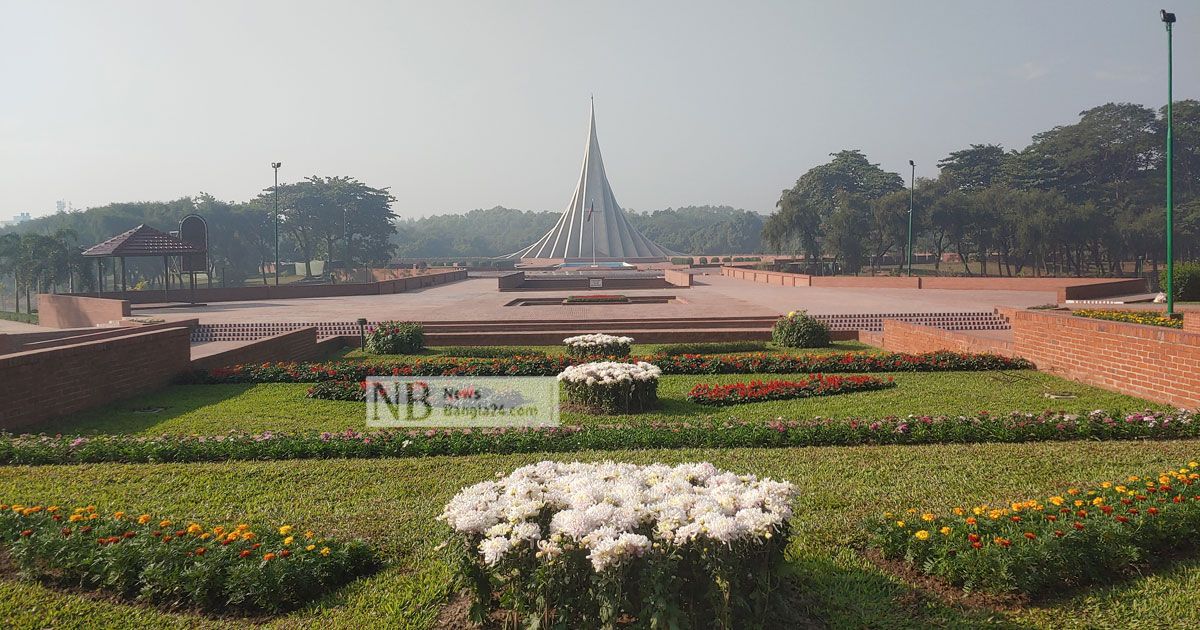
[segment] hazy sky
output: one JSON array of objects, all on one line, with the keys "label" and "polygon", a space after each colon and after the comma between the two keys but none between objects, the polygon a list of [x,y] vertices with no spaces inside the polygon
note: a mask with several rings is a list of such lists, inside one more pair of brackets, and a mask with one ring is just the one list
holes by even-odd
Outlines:
[{"label": "hazy sky", "polygon": [[[413,216],[499,206],[556,211],[567,204],[578,174],[585,139],[589,94],[595,93],[599,137],[613,189],[623,207],[641,210],[718,203],[767,212],[800,174],[842,148],[858,148],[888,169],[906,173],[908,158],[918,161],[918,175],[934,175],[936,160],[971,143],[998,142],[1012,149],[1026,145],[1034,132],[1074,121],[1079,110],[1111,101],[1164,104],[1166,40],[1156,1],[1108,0],[697,2],[452,1],[398,2],[0,0],[0,220],[20,211],[47,215],[61,198],[80,208],[116,201],[165,200],[205,191],[227,200],[246,200],[271,183],[270,161],[283,161],[282,181],[313,175],[354,175],[370,185],[391,187],[399,214]],[[1176,0],[1175,98],[1200,98],[1200,10]]]}]

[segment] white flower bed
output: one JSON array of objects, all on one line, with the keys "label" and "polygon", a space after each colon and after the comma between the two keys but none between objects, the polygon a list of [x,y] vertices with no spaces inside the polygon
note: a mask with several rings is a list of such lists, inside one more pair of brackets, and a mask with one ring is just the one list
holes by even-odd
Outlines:
[{"label": "white flower bed", "polygon": [[[563,463],[547,461],[517,469],[506,477],[464,488],[448,503],[441,517],[463,540],[463,567],[481,602],[492,602],[492,591],[501,590],[501,599],[515,597],[533,607],[517,606],[516,610],[586,615],[622,613],[604,605],[608,597],[634,610],[622,611],[646,622],[656,617],[665,624],[674,615],[697,615],[700,621],[722,612],[744,620],[763,613],[734,609],[753,597],[689,601],[671,600],[716,591],[709,586],[728,579],[730,588],[759,588],[777,578],[772,574],[786,547],[796,490],[792,484],[719,470],[710,463],[641,466],[621,463]],[[608,585],[609,591],[578,586],[594,583]],[[593,573],[600,576],[598,583],[587,577]]]},{"label": "white flower bed", "polygon": [[657,407],[657,383],[662,373],[660,368],[647,362],[628,363],[610,362],[593,362],[568,367],[557,376],[566,391],[568,403],[595,413],[613,414],[645,411]]},{"label": "white flower bed", "polygon": [[585,334],[564,339],[562,343],[566,344],[568,355],[581,357],[600,356],[622,357],[630,355],[630,347],[634,340],[630,337],[601,334]]}]

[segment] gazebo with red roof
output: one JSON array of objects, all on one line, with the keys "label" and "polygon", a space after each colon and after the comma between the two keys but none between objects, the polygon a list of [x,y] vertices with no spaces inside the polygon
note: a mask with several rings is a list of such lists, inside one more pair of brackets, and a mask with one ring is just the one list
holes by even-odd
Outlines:
[{"label": "gazebo with red roof", "polygon": [[[169,260],[170,256],[189,254],[201,254],[205,251],[174,236],[143,224],[110,238],[85,250],[82,255],[88,257],[111,257],[121,259],[121,290],[126,291],[126,276],[125,259],[129,257],[163,257],[166,288],[170,288],[170,271]],[[103,270],[101,262],[98,266],[99,291],[103,290]]]}]

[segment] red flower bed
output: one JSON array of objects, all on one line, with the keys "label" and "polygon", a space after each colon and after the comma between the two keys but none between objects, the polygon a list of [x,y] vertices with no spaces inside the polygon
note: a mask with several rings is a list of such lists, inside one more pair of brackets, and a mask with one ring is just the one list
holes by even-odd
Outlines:
[{"label": "red flower bed", "polygon": [[774,400],[780,400],[877,390],[895,387],[894,380],[890,376],[887,380],[868,376],[823,376],[818,374],[799,381],[776,380],[772,381],[755,381],[722,385],[697,384],[687,395],[688,400],[703,405],[720,406]]}]

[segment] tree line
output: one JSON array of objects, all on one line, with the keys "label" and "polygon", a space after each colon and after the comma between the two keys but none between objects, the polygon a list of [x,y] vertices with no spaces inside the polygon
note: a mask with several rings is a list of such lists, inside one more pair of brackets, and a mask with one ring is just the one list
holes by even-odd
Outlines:
[{"label": "tree line", "polygon": [[[938,177],[917,179],[912,191],[914,251],[929,253],[936,270],[952,259],[951,270],[964,274],[1029,275],[1126,275],[1140,270],[1155,271],[1165,258],[1165,128],[1163,112],[1132,103],[1110,103],[1081,112],[1078,122],[1037,133],[1023,150],[1006,150],[999,144],[973,144],[940,159]],[[903,261],[908,237],[909,188],[904,176],[881,168],[858,150],[845,150],[801,176],[793,187],[782,191],[775,213],[766,220],[762,237],[772,252],[802,255],[816,270],[834,263],[841,272],[879,271],[887,261]],[[1200,101],[1188,100],[1174,103],[1175,258],[1200,258]]]},{"label": "tree line", "polygon": [[[275,190],[272,186],[246,202],[225,202],[205,193],[168,202],[118,202],[82,211],[61,212],[5,229],[0,238],[0,291],[13,296],[17,311],[23,295],[27,312],[31,307],[31,293],[71,290],[95,291],[97,268],[94,260],[78,255],[81,250],[143,223],[163,231],[178,229],[180,219],[191,213],[203,215],[209,230],[208,277],[234,286],[253,278],[263,283],[269,282],[267,271],[275,256]],[[311,260],[318,259],[342,261],[346,265],[386,263],[395,248],[389,239],[395,231],[392,195],[384,188],[373,188],[351,177],[311,177],[298,182],[278,185],[280,257],[286,261],[303,261],[305,274],[312,276]],[[161,259],[127,259],[129,282],[135,286],[166,286]],[[116,266],[109,262],[104,267],[110,271]]]}]

